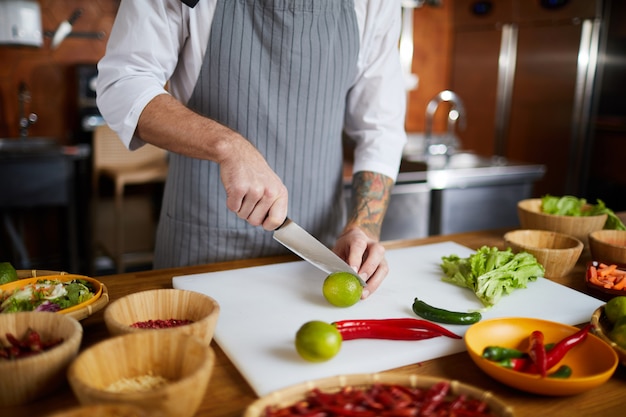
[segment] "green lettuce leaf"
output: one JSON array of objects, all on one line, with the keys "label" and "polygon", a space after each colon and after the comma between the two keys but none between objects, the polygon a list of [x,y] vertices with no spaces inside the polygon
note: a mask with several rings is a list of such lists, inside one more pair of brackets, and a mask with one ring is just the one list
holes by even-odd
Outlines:
[{"label": "green lettuce leaf", "polygon": [[442,257],[441,267],[444,274],[443,281],[471,289],[486,308],[494,305],[505,295],[509,294],[516,289],[526,288],[528,283],[544,275],[545,270],[532,254],[525,252],[514,254],[511,249],[501,250],[495,247],[484,246],[466,258],[461,258],[456,255]]},{"label": "green lettuce leaf", "polygon": [[603,229],[622,230],[626,230],[626,227],[619,217],[609,208],[605,204],[602,200],[598,199],[595,205],[591,204],[587,207],[588,203],[586,199],[572,196],[567,196],[557,197],[549,195],[542,196],[542,203],[541,208],[544,213],[556,215],[569,216],[590,216],[603,214],[607,214],[607,219]]}]

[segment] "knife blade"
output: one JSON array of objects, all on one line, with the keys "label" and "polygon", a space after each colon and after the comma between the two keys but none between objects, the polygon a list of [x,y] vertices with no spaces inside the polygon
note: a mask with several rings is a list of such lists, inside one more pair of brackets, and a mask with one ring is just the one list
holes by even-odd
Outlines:
[{"label": "knife blade", "polygon": [[273,231],[273,238],[306,261],[323,271],[329,274],[335,272],[349,272],[357,276],[362,286],[367,285],[344,260],[300,226],[287,217],[283,224]]},{"label": "knife blade", "polygon": [[82,9],[76,9],[69,18],[69,19],[62,22],[59,26],[54,35],[50,46],[54,49],[56,49],[72,30],[72,27],[76,20],[80,17],[82,13]]}]

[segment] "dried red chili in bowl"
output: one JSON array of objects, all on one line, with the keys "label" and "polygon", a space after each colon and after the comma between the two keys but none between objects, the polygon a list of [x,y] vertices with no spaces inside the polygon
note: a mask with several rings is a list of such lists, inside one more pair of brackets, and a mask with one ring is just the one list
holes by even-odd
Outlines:
[{"label": "dried red chili in bowl", "polygon": [[164,288],[137,292],[125,296],[110,303],[104,311],[104,319],[108,332],[114,336],[131,333],[143,332],[150,329],[162,329],[167,332],[191,334],[201,339],[208,347],[211,343],[219,315],[220,307],[216,300],[209,296],[199,292],[177,289]]},{"label": "dried red chili in bowl", "polygon": [[32,329],[28,329],[21,339],[17,337],[12,333],[8,332],[4,335],[9,343],[9,346],[5,346],[0,343],[0,359],[9,360],[13,360],[31,356],[37,354],[42,353],[62,343],[63,338],[59,338],[47,340],[42,340],[40,334],[36,331]]},{"label": "dried red chili in bowl", "polygon": [[483,417],[514,417],[513,409],[490,392],[458,381],[420,375],[385,372],[385,373],[340,375],[299,384],[279,390],[258,399],[248,406],[243,417],[317,416],[322,417],[342,416],[363,417],[392,416],[419,416],[423,415],[444,416],[449,415]]},{"label": "dried red chili in bowl", "polygon": [[136,328],[149,329],[160,329],[177,327],[193,323],[193,320],[185,319],[176,319],[173,318],[169,319],[160,319],[143,321],[135,322],[130,326]]}]

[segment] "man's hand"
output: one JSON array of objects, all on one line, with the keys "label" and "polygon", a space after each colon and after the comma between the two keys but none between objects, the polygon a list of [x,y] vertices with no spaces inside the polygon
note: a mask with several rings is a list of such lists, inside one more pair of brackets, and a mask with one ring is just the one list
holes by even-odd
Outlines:
[{"label": "man's hand", "polygon": [[378,288],[388,273],[389,269],[385,256],[385,249],[377,240],[370,237],[361,229],[357,227],[345,230],[339,237],[333,250],[352,267],[367,284],[362,293],[362,298],[366,298]]},{"label": "man's hand", "polygon": [[381,227],[389,202],[392,187],[394,183],[392,179],[381,174],[370,172],[359,172],[354,175],[352,184],[353,212],[346,226],[336,242],[334,251],[341,257],[368,283],[363,292],[362,298],[366,298],[378,288],[389,272],[389,268],[384,255],[385,249],[379,242]]},{"label": "man's hand", "polygon": [[139,119],[136,134],[144,141],[174,152],[194,158],[210,160],[220,164],[221,179],[227,194],[227,207],[254,226],[262,225],[265,230],[273,230],[280,226],[286,218],[288,202],[288,192],[281,180],[269,166],[264,158],[250,142],[238,133],[215,121],[195,113],[168,94],[158,95],[146,105]]},{"label": "man's hand", "polygon": [[288,193],[286,188],[276,173],[272,170],[259,152],[246,140],[242,138],[220,163],[221,179],[227,194],[227,207],[241,218],[247,221],[254,226],[262,225],[265,230],[274,230],[282,224],[287,215]]}]

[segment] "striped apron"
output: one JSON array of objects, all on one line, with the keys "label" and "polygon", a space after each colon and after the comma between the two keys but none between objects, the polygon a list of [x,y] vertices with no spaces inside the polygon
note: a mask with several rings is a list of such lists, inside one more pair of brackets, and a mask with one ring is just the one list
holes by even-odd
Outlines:
[{"label": "striped apron", "polygon": [[[203,64],[188,106],[197,112],[221,123],[242,134],[258,149],[285,184],[289,193],[288,216],[331,247],[345,220],[342,178],[342,150],[341,137],[347,93],[355,78],[359,46],[358,25],[352,0],[218,0]],[[272,233],[251,225],[227,209],[225,191],[220,179],[219,164],[172,153],[157,236],[154,267],[159,268],[190,265],[281,254],[287,251],[272,238]]]}]

